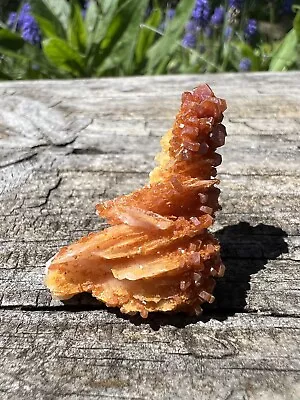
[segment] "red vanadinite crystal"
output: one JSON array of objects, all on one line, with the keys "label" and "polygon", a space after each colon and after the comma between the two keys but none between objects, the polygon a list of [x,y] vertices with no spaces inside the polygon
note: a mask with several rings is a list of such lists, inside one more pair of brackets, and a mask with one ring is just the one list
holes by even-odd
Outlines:
[{"label": "red vanadinite crystal", "polygon": [[[218,123],[222,118],[222,114],[226,108],[226,101],[216,98],[210,88],[206,85],[202,85],[191,92],[184,92],[182,96],[182,104],[173,129],[173,140],[170,141],[171,146],[170,150],[171,156],[187,160],[193,156],[192,152],[199,152],[199,154],[204,155],[208,153],[210,148],[215,148],[223,145],[225,141],[225,134],[224,127]],[[182,148],[189,150],[185,152]]]}]

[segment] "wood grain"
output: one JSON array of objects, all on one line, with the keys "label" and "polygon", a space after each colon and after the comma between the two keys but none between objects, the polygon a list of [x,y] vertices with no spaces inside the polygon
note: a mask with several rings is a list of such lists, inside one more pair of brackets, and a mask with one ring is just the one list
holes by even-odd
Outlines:
[{"label": "wood grain", "polygon": [[[2,353],[0,360],[0,390],[4,399],[26,398],[39,399],[207,399],[211,400],[268,399],[300,399],[299,317],[300,291],[299,269],[300,265],[299,198],[300,159],[299,155],[300,103],[299,72],[279,74],[241,74],[151,77],[66,81],[10,82],[0,84],[0,319],[0,337]],[[159,147],[159,138],[171,125],[180,101],[180,92],[192,88],[202,81],[208,82],[218,96],[228,99],[228,110],[225,117],[228,133],[226,146],[222,149],[223,163],[220,168],[222,212],[218,214],[214,230],[220,241],[227,270],[225,277],[217,282],[216,302],[205,310],[204,316],[198,320],[184,316],[152,315],[148,321],[122,317],[116,310],[108,310],[87,296],[80,296],[65,304],[53,300],[43,284],[44,264],[60,247],[90,232],[102,229],[106,223],[95,215],[95,205],[99,202],[142,186],[154,164],[153,157]]]}]

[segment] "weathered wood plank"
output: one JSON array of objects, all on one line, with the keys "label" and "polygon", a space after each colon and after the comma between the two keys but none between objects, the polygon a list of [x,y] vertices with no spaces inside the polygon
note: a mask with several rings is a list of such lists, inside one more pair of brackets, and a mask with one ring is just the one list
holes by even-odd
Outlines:
[{"label": "weathered wood plank", "polygon": [[[152,77],[73,81],[8,82],[0,84],[0,312],[0,337],[3,356],[0,360],[0,389],[6,398],[73,399],[77,398],[198,399],[298,399],[300,395],[299,325],[300,261],[299,173],[300,89],[295,83],[300,77],[300,72],[282,74],[242,74]],[[220,168],[222,212],[218,214],[214,229],[222,244],[227,273],[216,285],[216,303],[207,308],[202,319],[196,321],[184,316],[153,316],[146,322],[126,319],[83,296],[75,299],[66,305],[53,300],[43,285],[44,262],[62,246],[92,231],[102,229],[106,224],[95,215],[95,205],[99,202],[142,186],[154,164],[153,157],[159,147],[159,138],[170,126],[178,106],[180,93],[204,80],[211,84],[217,95],[227,98],[229,107],[225,120],[228,130],[228,141],[222,152],[224,162]]]},{"label": "weathered wood plank", "polygon": [[297,319],[239,315],[221,321],[213,318],[194,324],[188,317],[172,318],[164,316],[150,318],[150,324],[137,318],[130,321],[107,311],[71,312],[30,312],[13,311],[0,314],[1,351],[0,370],[1,387],[8,399],[13,399],[20,395],[24,398],[53,399],[77,398],[134,399],[233,399],[281,399],[296,400],[299,393],[300,360],[298,351],[300,343],[299,326]]}]

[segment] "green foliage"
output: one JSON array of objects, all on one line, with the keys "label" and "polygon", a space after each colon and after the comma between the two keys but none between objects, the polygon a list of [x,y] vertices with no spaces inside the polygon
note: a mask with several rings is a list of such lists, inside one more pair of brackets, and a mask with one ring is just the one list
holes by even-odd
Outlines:
[{"label": "green foliage", "polygon": [[[91,0],[84,19],[81,8],[77,0],[72,0],[72,2],[52,0],[31,0],[31,11],[41,31],[43,40],[40,47],[34,46],[24,42],[20,34],[6,29],[0,29],[0,52],[7,57],[0,65],[2,79],[10,77],[26,79],[30,77],[41,78],[46,74],[51,78],[55,77],[62,78],[113,75],[143,74],[145,55],[136,49],[141,43],[140,33],[149,0],[104,0],[100,2]],[[155,36],[151,30],[145,44],[151,45],[155,41]],[[154,11],[155,17],[150,22],[156,24],[161,11]],[[37,72],[33,75],[31,65],[34,61]],[[11,75],[6,73],[8,69],[12,71]],[[20,66],[20,59],[24,65]]]},{"label": "green foliage", "polygon": [[86,27],[83,20],[79,4],[75,2],[71,2],[71,11],[67,28],[67,35],[68,41],[72,48],[75,49],[79,52],[84,54],[86,50],[87,38],[87,34]]},{"label": "green foliage", "polygon": [[[84,15],[79,0],[30,0],[31,12],[41,32],[41,43],[34,45],[22,38],[22,30],[16,25],[8,27],[0,23],[0,79],[27,79],[92,77],[176,73],[192,73],[230,71],[238,71],[242,59],[249,60],[251,71],[282,71],[299,67],[300,25],[300,7],[295,5],[294,10],[296,14],[293,25],[286,29],[287,33],[282,39],[271,40],[263,33],[257,34],[250,40],[246,39],[244,31],[248,18],[257,13],[253,2],[244,2],[244,9],[235,15],[231,9],[225,8],[226,13],[223,23],[214,25],[210,23],[211,35],[206,34],[205,29],[200,29],[197,34],[197,44],[192,49],[182,45],[182,39],[196,0],[180,0],[171,4],[177,4],[174,16],[168,20],[166,16],[166,9],[161,7],[162,2],[158,0],[90,0]],[[278,2],[269,2],[267,7],[260,7],[260,17],[265,18],[269,11],[271,16],[269,26],[279,22],[272,8]],[[221,5],[219,0],[209,0],[212,8]],[[232,28],[233,34],[226,34],[228,27]]]},{"label": "green foliage", "polygon": [[296,16],[294,20],[293,27],[285,37],[274,53],[270,64],[269,71],[283,71],[288,69],[296,63],[299,58],[300,50],[300,8],[297,7],[297,12]]},{"label": "green foliage", "polygon": [[145,65],[147,58],[146,54],[149,49],[153,44],[156,37],[156,33],[155,30],[158,29],[163,17],[163,14],[160,8],[157,5],[151,12],[150,16],[149,16],[144,25],[142,25],[139,34],[135,50],[135,59],[138,65],[138,66]]},{"label": "green foliage", "polygon": [[5,50],[11,51],[15,51],[19,50],[24,47],[25,42],[24,41],[20,36],[15,33],[5,29],[1,29],[3,30],[0,30],[0,50],[2,49],[5,53]]},{"label": "green foliage", "polygon": [[[248,28],[249,17],[254,10],[253,5],[259,2],[244,2],[242,10],[233,10],[227,7],[228,1],[222,3],[225,11],[224,21],[219,24],[208,23],[210,34],[203,29],[195,34],[197,42],[191,49],[187,47],[177,52],[176,56],[169,65],[169,72],[195,73],[237,71],[242,70],[242,62],[246,60],[249,71],[283,71],[300,68],[300,6],[293,6],[294,12],[298,11],[294,19],[293,27],[280,41],[277,36],[282,34],[283,28],[288,26],[293,17],[292,13],[283,17],[283,23],[264,21],[258,21],[258,30],[249,38],[246,33]],[[267,9],[271,13],[270,20],[274,19],[272,12],[276,2],[269,2]],[[278,9],[276,17],[282,15],[282,9]],[[219,6],[220,2],[214,0],[214,6]],[[232,29],[232,33],[228,34],[228,28]],[[273,34],[275,39],[270,40]]]},{"label": "green foliage", "polygon": [[269,69],[271,71],[283,71],[287,69],[294,64],[297,58],[296,50],[298,43],[296,32],[293,28],[286,36],[278,48],[273,54]]},{"label": "green foliage", "polygon": [[61,69],[71,73],[73,76],[78,77],[84,75],[84,60],[82,56],[65,41],[61,39],[57,38],[50,38],[43,41],[43,50],[45,55],[50,62],[59,69]]},{"label": "green foliage", "polygon": [[118,10],[107,29],[106,34],[101,44],[99,56],[97,60],[96,76],[111,75],[130,75],[139,72],[135,70],[134,56],[138,33],[149,1],[141,0],[130,0],[126,2],[120,0]]},{"label": "green foliage", "polygon": [[46,38],[51,37],[59,37],[65,40],[66,36],[66,32],[60,20],[54,11],[55,9],[52,4],[53,2],[46,1],[40,0],[33,0],[29,3],[31,4],[32,12],[34,16],[37,21],[42,32]]},{"label": "green foliage", "polygon": [[159,39],[157,41],[154,45],[148,52],[148,65],[146,71],[149,74],[160,74],[165,72],[167,65],[171,59],[177,51],[180,43],[179,41],[183,33],[186,22],[191,14],[192,10],[194,6],[194,0],[181,0],[176,8],[175,17],[171,20],[166,29],[163,36]]}]

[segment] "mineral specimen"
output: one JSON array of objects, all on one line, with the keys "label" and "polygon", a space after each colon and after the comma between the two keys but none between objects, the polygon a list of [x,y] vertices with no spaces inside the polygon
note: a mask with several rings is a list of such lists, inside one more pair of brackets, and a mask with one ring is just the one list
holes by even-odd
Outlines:
[{"label": "mineral specimen", "polygon": [[145,319],[150,311],[182,311],[198,315],[202,310],[201,305],[205,302],[213,302],[214,277],[221,277],[224,273],[224,266],[220,258],[220,246],[208,229],[212,225],[215,212],[220,209],[218,199],[220,191],[215,186],[218,182],[216,168],[221,162],[221,156],[215,152],[217,147],[224,145],[226,133],[225,127],[221,124],[226,105],[224,100],[215,97],[208,85],[201,85],[192,91],[183,93],[181,107],[172,129],[161,139],[162,150],[156,157],[158,165],[150,174],[150,183],[137,191],[97,205],[98,214],[106,218],[111,226],[99,233],[93,233],[73,244],[61,249],[58,253],[48,264],[45,282],[55,298],[67,299],[80,292],[88,292],[111,307],[119,307],[123,313],[140,313]]}]

